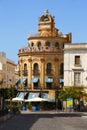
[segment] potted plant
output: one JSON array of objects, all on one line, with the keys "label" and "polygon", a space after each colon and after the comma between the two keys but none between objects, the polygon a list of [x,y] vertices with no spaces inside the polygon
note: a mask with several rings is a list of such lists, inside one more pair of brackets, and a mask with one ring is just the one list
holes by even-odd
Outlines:
[{"label": "potted plant", "polygon": [[27,110],[32,110],[32,105],[29,101],[26,105]]}]

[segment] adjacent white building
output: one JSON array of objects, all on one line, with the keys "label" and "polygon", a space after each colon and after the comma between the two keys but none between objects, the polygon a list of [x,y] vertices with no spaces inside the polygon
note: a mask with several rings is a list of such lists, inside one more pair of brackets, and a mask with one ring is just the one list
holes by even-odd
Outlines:
[{"label": "adjacent white building", "polygon": [[66,44],[64,48],[64,84],[65,88],[67,86],[85,87],[84,88],[87,92],[86,88],[87,90],[87,43],[77,43],[73,44]]}]

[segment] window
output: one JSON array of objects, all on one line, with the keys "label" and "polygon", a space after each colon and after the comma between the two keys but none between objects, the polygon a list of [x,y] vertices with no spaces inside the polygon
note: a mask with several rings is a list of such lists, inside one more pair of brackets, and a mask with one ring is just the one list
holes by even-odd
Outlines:
[{"label": "window", "polygon": [[25,62],[24,66],[24,70],[27,70],[27,64]]},{"label": "window", "polygon": [[31,44],[32,48],[34,45],[33,41]]},{"label": "window", "polygon": [[59,43],[57,41],[55,44],[56,49],[57,48],[59,48]]},{"label": "window", "polygon": [[75,65],[80,65],[80,56],[75,56]]},{"label": "window", "polygon": [[27,76],[27,64],[25,62],[24,67],[24,76]]},{"label": "window", "polygon": [[52,73],[51,70],[52,72],[52,67],[51,63],[48,63],[47,65],[46,74],[51,74]]},{"label": "window", "polygon": [[41,42],[37,42],[39,43],[37,45],[39,49],[41,46]]},{"label": "window", "polygon": [[47,48],[50,47],[50,42],[46,42],[46,46]]},{"label": "window", "polygon": [[62,47],[64,50],[64,44],[63,42]]},{"label": "window", "polygon": [[76,86],[80,86],[80,82],[81,74],[80,72],[75,72],[74,75],[74,85]]},{"label": "window", "polygon": [[34,74],[38,74],[38,64],[36,62],[34,65]]},{"label": "window", "polygon": [[60,65],[60,74],[63,74],[64,72],[64,64],[62,62]]}]

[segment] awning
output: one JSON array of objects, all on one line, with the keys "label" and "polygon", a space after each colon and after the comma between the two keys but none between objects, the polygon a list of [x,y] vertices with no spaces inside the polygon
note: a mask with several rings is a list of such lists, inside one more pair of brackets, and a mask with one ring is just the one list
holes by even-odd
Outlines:
[{"label": "awning", "polygon": [[[48,93],[42,93],[42,97],[44,100],[45,101],[51,102],[55,102],[55,97],[52,92],[51,94]],[[52,93],[52,97],[51,95]]]},{"label": "awning", "polygon": [[62,79],[61,77],[59,80],[59,83],[63,83],[64,81],[63,77]]},{"label": "awning", "polygon": [[32,78],[31,82],[33,83],[37,83],[39,79],[38,77],[33,77],[35,78]]},{"label": "awning", "polygon": [[36,97],[31,99],[26,99],[25,102],[39,102],[46,101],[50,101],[48,100],[40,97]]},{"label": "awning", "polygon": [[26,82],[27,78],[25,77],[21,79],[21,82],[24,83]]},{"label": "awning", "polygon": [[20,83],[20,78],[16,80],[16,84],[19,83]]},{"label": "awning", "polygon": [[24,101],[25,95],[26,97],[27,92],[20,92],[20,94],[19,92],[15,98],[12,98],[12,101]]},{"label": "awning", "polygon": [[52,83],[53,82],[53,78],[52,77],[50,78],[51,77],[46,77],[45,80],[46,83]]},{"label": "awning", "polygon": [[16,97],[19,98],[24,99],[24,98],[27,93],[28,92],[20,92],[19,95],[18,93]]},{"label": "awning", "polygon": [[28,100],[29,99],[35,98],[40,96],[38,95],[41,93],[36,92],[38,93],[34,93],[30,92],[28,96]]}]

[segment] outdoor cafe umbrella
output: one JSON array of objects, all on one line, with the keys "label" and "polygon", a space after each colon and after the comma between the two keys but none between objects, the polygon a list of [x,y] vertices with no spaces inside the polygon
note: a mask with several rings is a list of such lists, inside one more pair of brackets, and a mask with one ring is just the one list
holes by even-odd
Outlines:
[{"label": "outdoor cafe umbrella", "polygon": [[13,100],[11,101],[18,101],[19,102],[20,101],[24,101],[24,99],[16,97],[11,99]]},{"label": "outdoor cafe umbrella", "polygon": [[26,99],[25,102],[37,102],[48,101],[48,99],[41,98],[39,97],[34,97],[36,98]]}]

